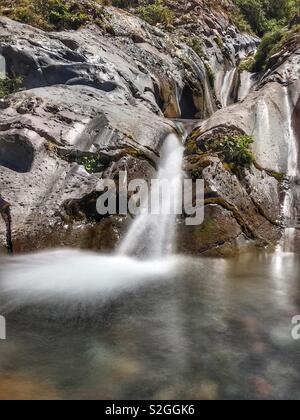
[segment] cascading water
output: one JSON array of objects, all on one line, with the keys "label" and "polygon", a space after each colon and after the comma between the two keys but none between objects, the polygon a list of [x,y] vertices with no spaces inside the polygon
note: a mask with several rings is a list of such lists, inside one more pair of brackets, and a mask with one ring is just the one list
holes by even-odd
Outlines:
[{"label": "cascading water", "polygon": [[174,248],[176,233],[176,214],[180,210],[181,200],[182,180],[183,176],[182,163],[184,147],[175,134],[170,134],[166,139],[162,148],[160,168],[157,175],[157,179],[160,184],[167,183],[169,192],[163,201],[159,190],[156,190],[151,196],[151,210],[155,206],[158,214],[153,214],[147,209],[136,218],[123,241],[119,249],[119,254],[126,255],[145,255],[152,258],[157,258],[167,254],[171,254]]},{"label": "cascading water", "polygon": [[221,91],[220,99],[222,107],[226,107],[226,106],[230,105],[230,97],[233,89],[233,85],[236,73],[236,67],[232,69],[227,71],[224,77],[224,78]]},{"label": "cascading water", "polygon": [[288,144],[288,164],[287,168],[288,186],[285,196],[283,210],[284,222],[286,228],[283,243],[283,247],[285,251],[292,251],[294,248],[294,240],[296,229],[299,225],[300,221],[299,207],[300,203],[300,187],[299,183],[300,175],[300,169],[298,163],[298,152],[299,154],[295,133],[292,126],[292,108],[290,103],[288,89],[286,89],[285,100],[286,101],[287,117],[286,139]]},{"label": "cascading water", "polygon": [[[176,215],[180,211],[183,172],[182,163],[184,147],[175,134],[170,134],[166,139],[162,147],[160,167],[157,176],[158,182],[166,182],[170,193],[163,197],[163,201],[159,190],[151,196],[156,208],[160,209],[160,214],[141,213],[134,221],[116,255],[95,255],[76,251],[62,250],[40,253],[30,256],[23,256],[15,257],[0,265],[0,273],[1,279],[0,286],[1,294],[7,298],[6,305],[1,307],[8,311],[15,310],[27,304],[56,303],[62,302],[72,304],[84,301],[90,302],[98,298],[105,299],[143,283],[156,280],[171,273],[177,261],[170,255],[174,249],[176,238]],[[140,261],[134,257],[142,254],[150,258],[145,261]]]},{"label": "cascading water", "polygon": [[238,95],[238,101],[243,101],[248,95],[254,83],[253,76],[253,74],[247,71],[245,71],[241,73],[240,78],[240,85]]}]

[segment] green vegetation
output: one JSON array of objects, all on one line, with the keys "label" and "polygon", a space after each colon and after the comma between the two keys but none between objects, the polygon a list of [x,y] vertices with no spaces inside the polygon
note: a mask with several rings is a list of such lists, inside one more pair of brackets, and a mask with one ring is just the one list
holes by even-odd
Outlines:
[{"label": "green vegetation", "polygon": [[97,173],[102,171],[103,169],[103,159],[102,161],[101,157],[95,156],[85,156],[80,159],[77,160],[77,163],[84,166],[85,170],[89,173]]},{"label": "green vegetation", "polygon": [[2,98],[8,95],[18,91],[22,89],[23,81],[21,77],[13,75],[14,76],[8,77],[0,78],[0,98]]},{"label": "green vegetation", "polygon": [[299,25],[288,29],[288,26],[300,9],[300,0],[234,0],[239,7],[240,11],[239,19],[242,15],[242,19],[247,22],[253,32],[262,37],[262,41],[259,47],[254,60],[250,58],[242,62],[240,66],[240,71],[247,70],[257,72],[265,71],[270,64],[270,58],[282,49],[287,41],[294,35],[299,33]]},{"label": "green vegetation", "polygon": [[190,138],[187,142],[185,148],[185,154],[188,155],[194,155],[199,153],[200,152],[198,147],[197,142],[194,138]]},{"label": "green vegetation", "polygon": [[138,15],[144,20],[150,24],[155,25],[159,23],[166,25],[172,24],[175,16],[172,10],[165,6],[163,0],[156,0],[154,4],[150,4],[143,6],[139,7],[137,10]]},{"label": "green vegetation", "polygon": [[208,76],[209,82],[212,88],[214,88],[215,80],[215,74],[213,70],[209,64],[208,63],[204,63],[205,65],[206,71]]},{"label": "green vegetation", "polygon": [[249,25],[254,32],[260,36],[262,36],[267,32],[272,31],[279,27],[282,27],[288,24],[295,14],[299,12],[300,8],[300,0],[234,0],[240,10],[240,15],[237,15],[237,20],[239,20],[245,24]]},{"label": "green vegetation", "polygon": [[258,72],[266,69],[268,62],[270,58],[276,51],[279,44],[282,40],[284,35],[284,31],[282,29],[278,29],[274,31],[267,33],[263,38],[256,55],[254,64],[252,66],[251,71]]},{"label": "green vegetation", "polygon": [[210,151],[218,154],[224,162],[240,167],[248,167],[255,161],[255,157],[253,153],[250,148],[250,146],[254,141],[251,136],[240,134],[242,135],[226,135],[223,139],[210,142],[209,147],[210,147]]},{"label": "green vegetation", "polygon": [[219,36],[216,36],[214,39],[214,40],[218,46],[221,51],[223,51],[224,47],[224,43],[223,39]]},{"label": "green vegetation", "polygon": [[292,46],[296,46],[300,44],[300,29],[299,25],[295,25],[289,30],[286,28],[282,29],[278,28],[271,32],[265,34],[259,47],[257,53],[255,57],[255,61],[251,67],[251,71],[256,72],[264,71],[271,66],[271,58],[274,54],[278,53],[289,44],[292,39],[293,41]]},{"label": "green vegetation", "polygon": [[13,19],[34,26],[47,30],[52,30],[77,29],[86,23],[101,19],[102,17],[102,9],[97,1],[93,1],[82,3],[75,2],[74,0],[0,0],[0,11],[6,9],[6,14]]},{"label": "green vegetation", "polygon": [[203,143],[198,144],[196,138],[199,133],[195,132],[188,140],[185,149],[185,153],[187,156],[196,155],[206,156],[210,154],[217,154],[222,161],[232,170],[248,167],[255,162],[255,156],[251,150],[250,146],[254,141],[253,137],[243,134],[231,134],[220,136]]},{"label": "green vegetation", "polygon": [[252,54],[250,57],[248,57],[241,61],[240,65],[239,66],[239,70],[240,72],[247,71],[251,71],[253,66],[255,62],[255,58]]},{"label": "green vegetation", "polygon": [[206,54],[204,51],[203,47],[203,43],[202,39],[196,36],[191,36],[193,37],[186,37],[185,36],[184,41],[200,58],[205,59],[207,58]]}]

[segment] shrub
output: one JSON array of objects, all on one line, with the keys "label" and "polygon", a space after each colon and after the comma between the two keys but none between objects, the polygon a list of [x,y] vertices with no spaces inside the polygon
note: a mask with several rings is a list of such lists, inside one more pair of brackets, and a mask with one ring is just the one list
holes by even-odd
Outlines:
[{"label": "shrub", "polygon": [[14,76],[8,77],[0,78],[0,98],[2,98],[8,95],[18,91],[21,90],[23,84],[23,80],[21,77],[13,75]]},{"label": "shrub", "polygon": [[259,72],[265,70],[268,62],[270,58],[276,50],[276,48],[282,40],[284,36],[284,32],[281,28],[276,30],[268,33],[264,36],[256,54],[255,58],[255,62],[253,65],[251,70],[255,72]]},{"label": "shrub", "polygon": [[218,154],[224,162],[240,167],[248,167],[255,161],[255,157],[253,153],[250,148],[250,146],[254,141],[252,137],[247,135],[226,135],[223,139],[210,142],[210,151]]},{"label": "shrub", "polygon": [[85,156],[79,159],[77,159],[77,163],[84,166],[85,170],[89,173],[98,173],[102,171],[103,169],[103,161],[99,156],[95,155],[96,156]]},{"label": "shrub", "polygon": [[13,19],[34,26],[47,30],[77,29],[88,22],[93,21],[102,17],[102,11],[101,6],[96,4],[94,1],[83,3],[78,3],[72,0],[16,0],[12,1],[4,0],[0,0],[0,8],[8,7],[6,14]]},{"label": "shrub", "polygon": [[259,36],[263,36],[266,32],[273,31],[278,27],[283,27],[290,21],[295,14],[299,12],[300,6],[300,0],[235,0],[235,2],[240,9],[241,17],[237,14],[233,19],[238,26],[238,21],[246,21],[250,26]]},{"label": "shrub", "polygon": [[237,0],[237,3],[240,9],[242,14],[247,21],[251,27],[257,34],[261,35],[265,32],[267,25],[267,19],[265,13],[264,6],[264,2],[261,0]]},{"label": "shrub", "polygon": [[253,32],[253,31],[250,25],[245,18],[241,13],[236,12],[233,14],[232,12],[231,17],[231,18],[236,27],[242,32],[246,32],[249,33]]},{"label": "shrub", "polygon": [[150,24],[155,25],[159,23],[166,25],[172,24],[174,18],[174,14],[168,7],[164,6],[162,0],[156,0],[155,4],[151,4],[139,7],[137,10],[138,15],[144,20]]}]

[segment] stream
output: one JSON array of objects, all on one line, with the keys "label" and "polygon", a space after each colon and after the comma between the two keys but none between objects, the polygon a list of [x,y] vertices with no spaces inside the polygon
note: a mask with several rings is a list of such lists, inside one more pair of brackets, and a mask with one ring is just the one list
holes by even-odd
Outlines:
[{"label": "stream", "polygon": [[300,383],[300,342],[292,338],[292,317],[300,313],[299,254],[283,252],[279,248],[276,253],[256,251],[231,260],[171,256],[157,261],[139,261],[128,257],[104,256],[76,251],[59,250],[34,255],[30,262],[27,256],[1,261],[1,313],[5,314],[7,322],[7,341],[1,341],[0,364],[0,393],[2,398],[109,399],[204,399],[277,398],[298,399]]}]

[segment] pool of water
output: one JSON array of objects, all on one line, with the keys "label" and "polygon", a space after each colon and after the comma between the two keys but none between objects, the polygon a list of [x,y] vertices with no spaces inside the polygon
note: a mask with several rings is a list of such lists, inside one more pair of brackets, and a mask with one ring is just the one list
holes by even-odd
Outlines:
[{"label": "pool of water", "polygon": [[6,317],[7,340],[0,340],[0,399],[14,398],[31,399],[248,399],[300,399],[300,342],[292,338],[292,317],[300,313],[300,254],[279,251],[275,253],[254,252],[232,260],[173,257],[161,261],[143,262],[121,257],[107,257],[73,251],[57,251],[1,260],[0,279],[0,314]]}]

